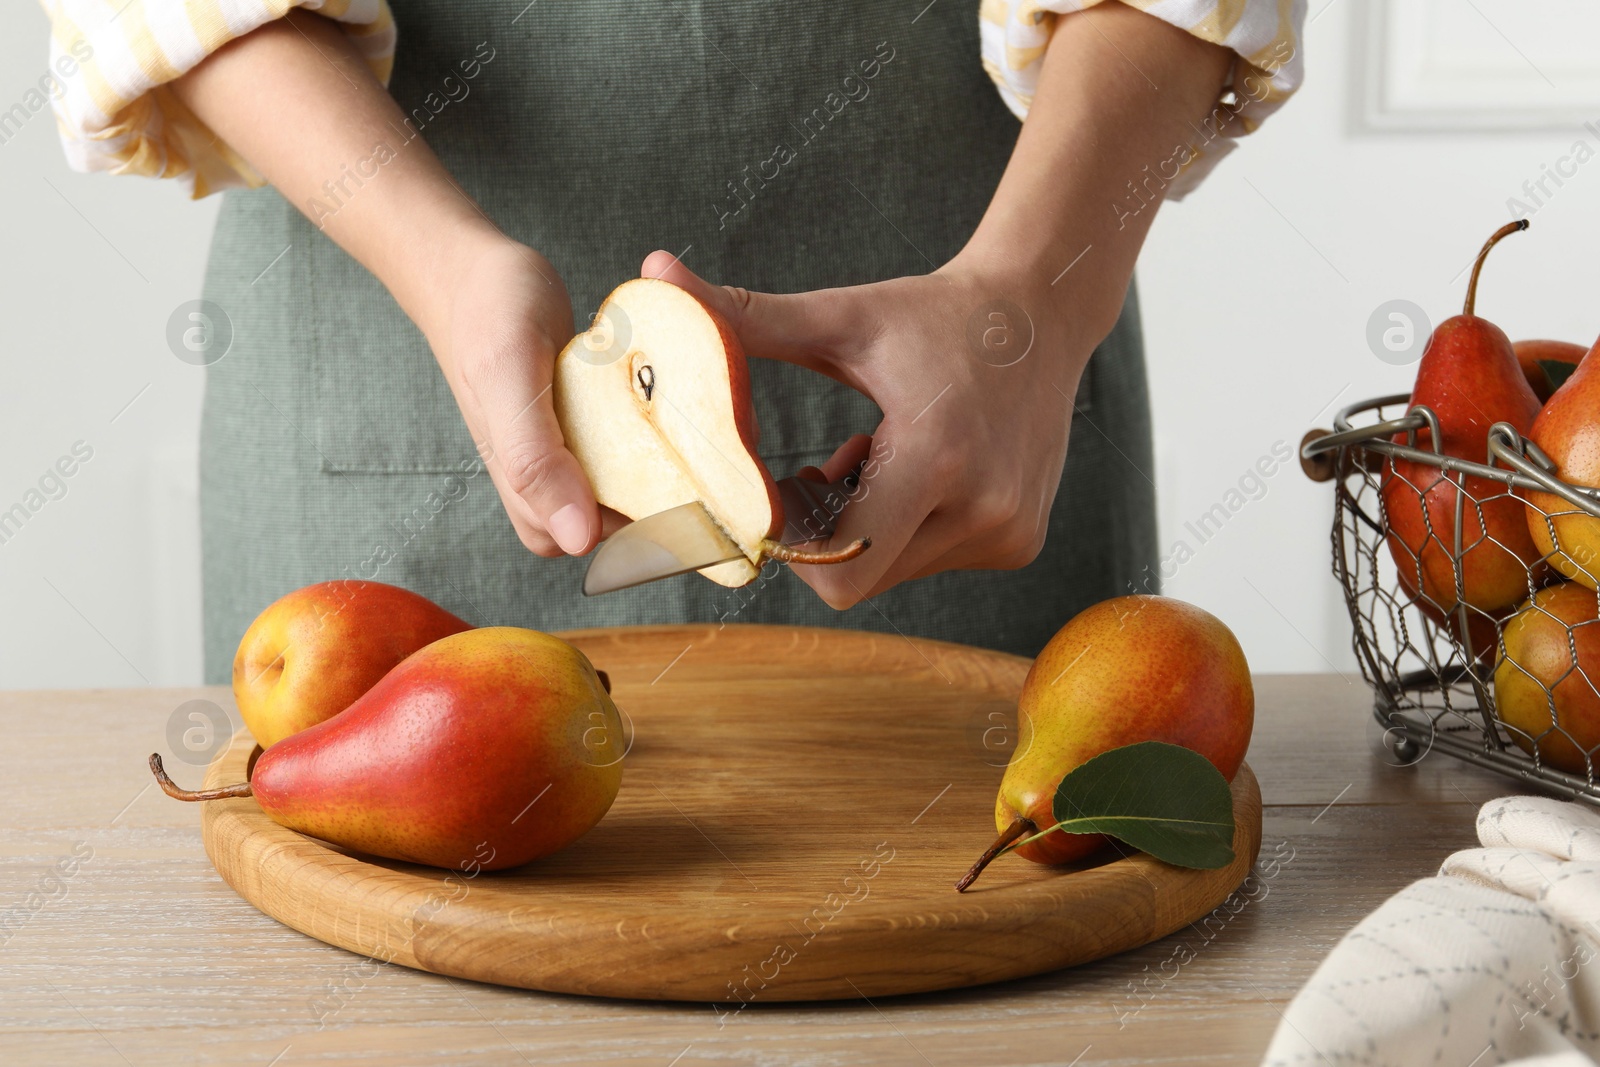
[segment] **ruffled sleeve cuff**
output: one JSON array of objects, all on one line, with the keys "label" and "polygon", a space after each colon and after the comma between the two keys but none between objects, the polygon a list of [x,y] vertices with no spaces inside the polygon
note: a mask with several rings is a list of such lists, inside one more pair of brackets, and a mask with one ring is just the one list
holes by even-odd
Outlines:
[{"label": "ruffled sleeve cuff", "polygon": [[[1181,199],[1233,147],[1236,138],[1253,131],[1300,87],[1304,73],[1300,42],[1305,16],[1305,0],[1118,0],[1208,41],[1228,48],[1237,55],[1231,85],[1223,92],[1211,114],[1195,128],[1195,136],[1167,162],[1168,199]],[[1108,0],[983,0],[980,21],[982,61],[1006,105],[1020,118],[1025,119],[1035,91],[1048,43],[1059,15],[1075,13]]]},{"label": "ruffled sleeve cuff", "polygon": [[49,72],[21,103],[34,113],[50,102],[67,159],[72,169],[171,179],[184,183],[197,199],[224,188],[263,185],[263,178],[180,103],[167,85],[229,42],[301,6],[338,22],[379,79],[387,83],[394,56],[397,29],[385,0],[41,0],[52,24]]}]

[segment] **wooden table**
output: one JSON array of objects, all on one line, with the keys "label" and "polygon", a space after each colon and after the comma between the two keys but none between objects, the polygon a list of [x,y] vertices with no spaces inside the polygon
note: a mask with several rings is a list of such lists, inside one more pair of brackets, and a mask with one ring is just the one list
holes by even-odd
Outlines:
[{"label": "wooden table", "polygon": [[1474,844],[1474,808],[1516,784],[1436,753],[1405,770],[1381,762],[1368,692],[1356,677],[1264,676],[1257,680],[1257,727],[1250,755],[1267,807],[1255,891],[1221,918],[1131,953],[1090,966],[996,986],[871,1002],[752,1006],[724,1021],[712,1007],[594,1000],[495,988],[384,965],[319,943],[269,919],[238,898],[216,875],[202,850],[197,809],[172,802],[151,787],[144,757],[167,746],[168,721],[183,702],[205,698],[233,712],[227,689],[0,693],[0,1062],[8,1064],[431,1064],[797,1064],[1058,1065],[1256,1063],[1291,996],[1347,928],[1401,886],[1434,872],[1447,853]]}]

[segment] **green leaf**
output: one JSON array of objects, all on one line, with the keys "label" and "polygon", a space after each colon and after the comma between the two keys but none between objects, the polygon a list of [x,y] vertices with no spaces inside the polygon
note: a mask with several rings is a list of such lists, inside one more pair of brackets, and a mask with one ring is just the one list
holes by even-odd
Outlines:
[{"label": "green leaf", "polygon": [[1577,368],[1577,364],[1558,360],[1538,360],[1538,364],[1545,374],[1550,384],[1552,392],[1560,388]]},{"label": "green leaf", "polygon": [[1216,869],[1233,862],[1234,817],[1230,784],[1206,758],[1185,747],[1151,740],[1113,749],[1082,764],[1064,777],[1054,797],[1053,814],[1059,823],[1050,829],[1079,834],[1105,834],[1171,864],[1187,868]]}]

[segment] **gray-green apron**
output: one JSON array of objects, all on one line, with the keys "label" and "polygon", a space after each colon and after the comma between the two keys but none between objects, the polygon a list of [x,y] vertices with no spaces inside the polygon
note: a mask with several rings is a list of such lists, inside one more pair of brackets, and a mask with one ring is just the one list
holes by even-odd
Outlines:
[{"label": "gray-green apron", "polygon": [[[970,0],[880,0],[843,4],[724,0],[655,4],[592,0],[393,0],[401,36],[391,90],[430,145],[499,226],[547,255],[567,282],[579,323],[658,246],[676,252],[704,278],[759,290],[800,291],[928,272],[957,252],[981,219],[1019,130],[979,66],[977,5]],[[733,591],[691,574],[592,599],[579,593],[584,559],[539,559],[520,546],[424,340],[382,287],[271,189],[226,194],[205,286],[233,323],[232,349],[208,371],[201,458],[207,680],[226,682],[235,646],[254,615],[283,593],[318,580],[356,576],[410,587],[475,623],[553,629],[659,622],[776,622],[899,631],[1033,655],[1077,610],[1111,595],[1152,588],[1156,556],[1151,454],[1143,359],[1134,300],[1091,361],[1043,554],[1022,571],[956,571],[901,585],[845,612],[832,611],[787,569],[771,565],[755,584]],[[877,408],[842,385],[782,363],[753,359],[751,369],[764,458],[777,478],[823,460],[852,433],[875,428]],[[360,160],[323,206],[359,192]]]}]

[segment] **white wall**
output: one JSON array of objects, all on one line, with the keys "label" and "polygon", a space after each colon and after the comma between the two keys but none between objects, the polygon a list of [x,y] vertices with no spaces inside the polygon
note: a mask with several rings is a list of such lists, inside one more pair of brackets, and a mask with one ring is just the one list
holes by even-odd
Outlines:
[{"label": "white wall", "polygon": [[[1292,463],[1203,546],[1183,530],[1279,440],[1294,446],[1307,426],[1329,424],[1334,404],[1408,388],[1410,372],[1377,361],[1363,339],[1369,313],[1391,297],[1413,299],[1438,321],[1459,307],[1465,280],[1458,274],[1489,231],[1508,218],[1505,201],[1571,145],[1580,129],[1485,136],[1352,133],[1355,41],[1365,0],[1313,0],[1307,89],[1183,203],[1162,210],[1140,272],[1153,377],[1164,547],[1186,537],[1196,551],[1167,588],[1218,613],[1235,628],[1259,671],[1352,671],[1348,627],[1328,565],[1329,486],[1309,484]],[[94,456],[0,553],[0,688],[194,683],[200,679],[198,550],[194,473],[202,371],[174,359],[164,340],[168,315],[198,293],[216,201],[189,203],[174,186],[66,172],[48,116],[41,114],[0,150],[0,195],[8,206],[0,231],[0,329],[6,348],[0,409],[0,511],[18,501],[76,440],[92,445]],[[1479,309],[1513,334],[1587,340],[1600,333],[1592,244],[1600,233],[1600,166],[1581,172],[1535,217],[1532,231],[1504,243],[1487,272]],[[34,5],[12,4],[0,12],[0,106],[9,107],[42,72],[45,19]],[[1540,41],[1520,39],[1518,48],[1538,61]]]},{"label": "white wall", "polygon": [[[200,679],[198,538],[195,461],[203,370],[178,361],[165,344],[166,319],[177,305],[198,295],[216,202],[193,204],[173,185],[70,173],[62,161],[52,117],[47,111],[34,115],[18,135],[0,146],[0,249],[0,333],[4,346],[0,396],[0,511],[14,505],[81,439],[94,455],[66,481],[66,495],[46,503],[0,551],[0,686],[8,688],[197,683]],[[0,16],[0,109],[10,108],[44,72],[48,22],[35,4],[7,4]]]}]

